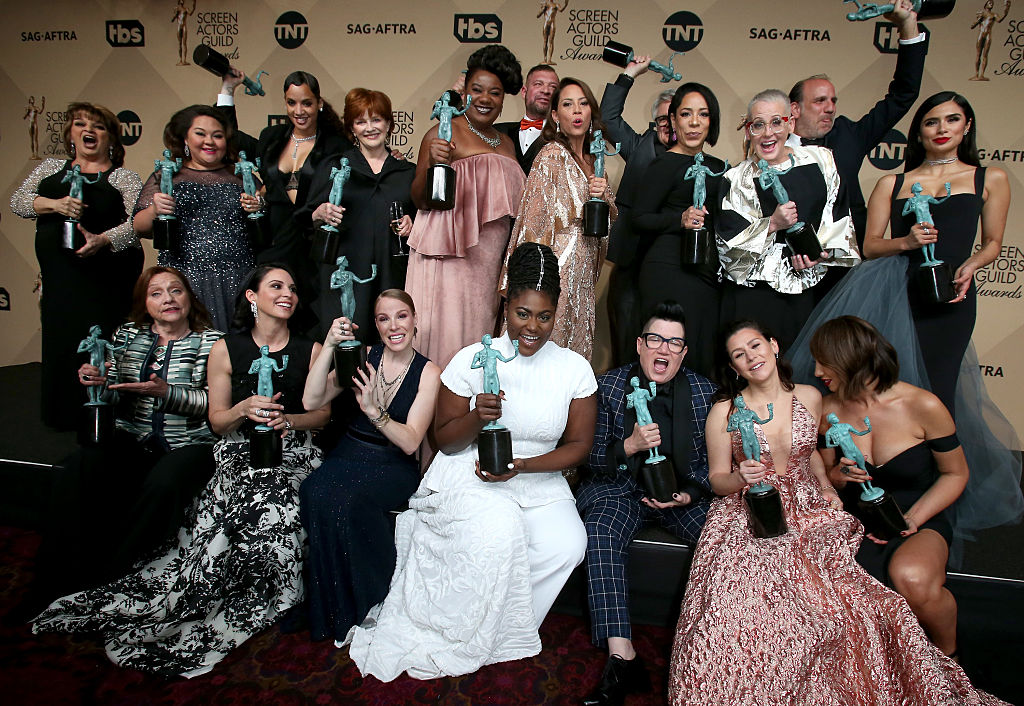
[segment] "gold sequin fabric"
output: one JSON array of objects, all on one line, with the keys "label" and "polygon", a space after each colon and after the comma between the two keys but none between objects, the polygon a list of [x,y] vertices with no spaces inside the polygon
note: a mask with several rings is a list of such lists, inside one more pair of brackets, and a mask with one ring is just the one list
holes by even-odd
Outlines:
[{"label": "gold sequin fabric", "polygon": [[[588,180],[583,170],[565,147],[555,141],[544,146],[536,157],[527,180],[515,225],[509,245],[508,255],[522,242],[538,242],[550,246],[558,258],[561,288],[554,327],[550,340],[583,356],[588,360],[592,358],[596,321],[596,289],[607,248],[607,239],[583,235],[583,205],[590,197]],[[610,206],[610,222],[618,215],[610,188],[605,197]],[[507,274],[503,269],[500,289],[507,290]]]},{"label": "gold sequin fabric", "polygon": [[[697,547],[672,650],[669,684],[670,703],[679,706],[715,705],[800,706],[919,706],[997,704],[1005,703],[973,688],[963,671],[930,642],[904,599],[868,575],[854,560],[864,529],[851,514],[830,508],[809,465],[816,446],[817,423],[810,413],[794,398],[792,448],[786,472],[777,474],[763,434],[757,429],[770,482],[779,489],[789,529],[781,538],[756,539],[749,532],[742,492],[715,500]],[[739,432],[732,436],[734,469],[744,457]]]}]

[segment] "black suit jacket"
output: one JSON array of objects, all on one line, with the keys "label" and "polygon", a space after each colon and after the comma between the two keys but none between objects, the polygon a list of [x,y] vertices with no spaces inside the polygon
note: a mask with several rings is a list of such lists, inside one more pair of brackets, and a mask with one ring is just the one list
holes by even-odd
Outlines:
[{"label": "black suit jacket", "polygon": [[511,138],[515,152],[517,160],[526,175],[529,174],[533,162],[537,154],[545,143],[544,139],[540,136],[533,142],[525,153],[522,151],[519,139],[519,128],[520,122],[513,122],[497,123],[494,125],[495,129]]},{"label": "black suit jacket", "polygon": [[648,129],[643,133],[637,133],[621,118],[626,98],[634,80],[621,73],[614,83],[607,84],[600,105],[601,114],[606,126],[606,139],[613,143],[621,143],[620,154],[626,163],[616,194],[618,217],[611,228],[607,259],[620,268],[628,268],[639,264],[641,258],[637,257],[638,241],[630,224],[630,210],[646,169],[656,156],[664,152],[665,148],[658,139],[655,129]]}]

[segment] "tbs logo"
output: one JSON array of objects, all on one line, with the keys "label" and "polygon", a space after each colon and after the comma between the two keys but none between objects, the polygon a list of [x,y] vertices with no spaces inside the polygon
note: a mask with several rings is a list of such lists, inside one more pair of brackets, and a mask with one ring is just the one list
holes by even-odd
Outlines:
[{"label": "tbs logo", "polygon": [[[875,22],[874,35],[873,43],[878,52],[885,54],[894,54],[898,53],[899,45],[899,31],[895,24],[888,22]],[[918,25],[920,31],[925,33],[926,37],[924,41],[926,46],[930,39],[930,34],[922,23]]]},{"label": "tbs logo", "polygon": [[106,20],[106,40],[111,47],[140,47],[145,46],[144,35],[144,27],[140,21],[132,19],[133,20]]},{"label": "tbs logo", "polygon": [[871,164],[878,169],[885,171],[893,170],[902,165],[905,159],[907,146],[907,138],[900,132],[894,129],[890,129],[879,144],[869,153],[868,158]]},{"label": "tbs logo", "polygon": [[493,14],[455,14],[453,34],[460,43],[485,43],[500,42],[502,35],[502,22],[498,16]]},{"label": "tbs logo", "polygon": [[279,45],[286,49],[296,49],[306,41],[309,30],[308,22],[302,14],[296,11],[287,11],[278,17],[274,27],[275,38]]}]

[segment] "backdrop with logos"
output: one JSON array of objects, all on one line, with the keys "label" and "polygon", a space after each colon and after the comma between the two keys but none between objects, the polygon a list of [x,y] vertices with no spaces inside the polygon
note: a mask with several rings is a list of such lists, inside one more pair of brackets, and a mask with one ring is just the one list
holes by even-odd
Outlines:
[{"label": "backdrop with logos", "polygon": [[[675,67],[687,79],[706,83],[716,92],[723,109],[723,132],[714,154],[735,163],[742,147],[740,133],[732,131],[752,94],[768,86],[788,90],[796,79],[826,71],[838,88],[840,111],[856,119],[883,95],[892,75],[898,36],[895,27],[882,19],[851,23],[844,16],[853,7],[836,0],[787,4],[728,0],[676,3],[635,0],[625,3],[596,0],[466,0],[426,3],[398,0],[380,5],[292,0],[50,0],[44,8],[28,3],[7,7],[0,51],[0,95],[6,97],[0,115],[0,184],[7,199],[41,158],[64,156],[60,135],[68,102],[83,99],[104,104],[120,116],[128,166],[146,177],[161,149],[162,127],[172,112],[186,104],[213,101],[220,81],[191,62],[194,46],[208,43],[252,76],[263,69],[267,97],[237,96],[240,124],[250,134],[285,118],[279,84],[290,71],[303,68],[319,77],[324,98],[341,107],[346,90],[360,85],[385,91],[395,104],[397,131],[391,143],[414,161],[433,101],[457,76],[469,54],[483,43],[500,42],[515,51],[525,69],[548,59],[560,73],[586,80],[598,95],[619,70],[600,60],[602,46],[611,38],[666,63],[676,50]],[[1019,430],[1024,430],[1024,402],[1020,395],[1024,364],[1011,352],[1024,345],[1024,206],[1024,125],[1017,116],[1024,75],[1024,2],[960,0],[950,17],[924,22],[930,43],[921,96],[948,88],[963,93],[974,105],[983,164],[1006,169],[1014,196],[1000,259],[978,273],[979,317],[974,339],[989,392]],[[39,359],[38,270],[33,247],[34,223],[16,217],[5,206],[0,223],[0,366]],[[901,169],[908,116],[871,155],[860,176],[866,194],[883,174]],[[649,126],[651,101],[666,87],[653,72],[637,80],[624,116],[640,132]],[[608,366],[607,325],[602,297],[595,368]],[[502,120],[517,120],[524,110],[519,97],[507,97]],[[608,159],[613,185],[621,171],[621,159]],[[156,261],[147,245],[148,262]]]}]

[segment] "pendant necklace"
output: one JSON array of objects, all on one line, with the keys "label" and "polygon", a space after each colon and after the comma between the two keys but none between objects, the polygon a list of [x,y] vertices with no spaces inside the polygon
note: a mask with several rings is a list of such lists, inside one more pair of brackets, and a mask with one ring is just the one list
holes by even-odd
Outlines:
[{"label": "pendant necklace", "polygon": [[297,138],[293,132],[291,135],[291,139],[295,144],[292,156],[295,161],[297,158],[297,154],[299,143],[307,142],[311,140],[315,140],[317,136],[317,133],[314,133],[314,135],[303,138]]},{"label": "pendant necklace", "polygon": [[501,138],[500,134],[493,138],[489,138],[476,129],[467,116],[466,121],[471,131],[493,149],[496,149],[501,143]]}]

